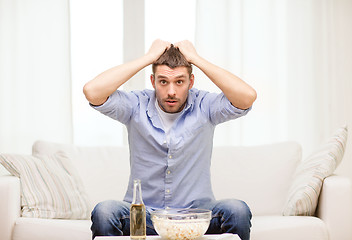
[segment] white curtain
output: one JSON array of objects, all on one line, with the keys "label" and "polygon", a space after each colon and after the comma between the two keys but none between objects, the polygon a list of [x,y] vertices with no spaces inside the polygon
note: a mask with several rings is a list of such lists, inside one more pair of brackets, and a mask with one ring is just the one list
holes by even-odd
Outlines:
[{"label": "white curtain", "polygon": [[72,139],[71,98],[69,26],[69,16],[68,1],[62,0],[0,0],[0,152],[31,153],[31,147],[34,141],[40,139],[51,141],[70,143]]},{"label": "white curtain", "polygon": [[[216,1],[207,0],[197,0],[196,47],[203,56],[238,75],[251,85],[257,90],[258,97],[251,112],[245,117],[218,127],[215,137],[215,144],[253,145],[291,140],[300,142],[303,147],[303,154],[307,155],[328,138],[335,129],[345,123],[349,124],[352,133],[352,110],[348,106],[352,101],[351,95],[352,91],[352,53],[351,49],[352,35],[352,1],[338,0],[223,0]],[[217,89],[208,81],[198,81],[199,88]],[[352,159],[348,145],[347,154]],[[350,172],[352,164],[347,162]]]}]

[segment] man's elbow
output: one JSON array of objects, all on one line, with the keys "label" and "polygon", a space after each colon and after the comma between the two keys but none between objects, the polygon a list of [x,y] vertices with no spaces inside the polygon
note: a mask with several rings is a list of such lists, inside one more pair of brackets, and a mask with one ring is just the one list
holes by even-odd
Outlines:
[{"label": "man's elbow", "polygon": [[93,88],[89,82],[85,84],[83,88],[83,92],[87,100],[93,105],[99,105],[103,104],[106,100],[106,99],[99,98],[98,94],[97,94],[95,89]]},{"label": "man's elbow", "polygon": [[91,87],[89,83],[86,83],[83,88],[83,92],[86,98],[89,102],[92,100],[94,95]]},{"label": "man's elbow", "polygon": [[257,93],[253,88],[248,95],[248,101],[249,107],[253,105],[253,104],[257,98]]},{"label": "man's elbow", "polygon": [[253,104],[255,101],[257,97],[257,94],[255,90],[253,88],[251,91],[247,92],[246,96],[242,98],[240,102],[236,104],[238,105],[233,105],[236,106],[236,107],[244,110],[250,108]]}]

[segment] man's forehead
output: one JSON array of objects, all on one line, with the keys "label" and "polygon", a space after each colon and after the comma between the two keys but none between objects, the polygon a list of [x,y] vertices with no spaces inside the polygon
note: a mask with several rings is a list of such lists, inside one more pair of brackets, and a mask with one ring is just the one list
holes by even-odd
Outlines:
[{"label": "man's forehead", "polygon": [[188,76],[188,71],[186,67],[182,66],[174,68],[173,69],[165,65],[158,65],[155,72],[155,76],[175,77]]}]

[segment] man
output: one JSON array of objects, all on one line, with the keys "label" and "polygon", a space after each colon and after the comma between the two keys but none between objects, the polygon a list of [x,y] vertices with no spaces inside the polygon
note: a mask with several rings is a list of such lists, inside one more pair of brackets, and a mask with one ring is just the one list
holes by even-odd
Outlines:
[{"label": "man", "polygon": [[[102,73],[84,86],[84,92],[87,99],[93,107],[102,113],[126,125],[129,137],[130,157],[130,163],[131,169],[128,190],[123,201],[108,200],[98,204],[92,212],[92,236],[122,235],[129,235],[129,210],[132,199],[133,179],[137,178],[141,179],[142,185],[143,200],[147,208],[147,235],[156,234],[150,218],[150,211],[154,209],[167,208],[199,208],[212,210],[212,219],[207,234],[218,234],[226,232],[238,234],[241,239],[249,239],[251,223],[251,213],[248,206],[241,200],[215,200],[212,192],[210,178],[210,164],[214,129],[217,124],[245,115],[249,110],[256,98],[255,90],[235,75],[211,63],[199,56],[194,47],[189,41],[179,42],[173,45],[168,42],[160,40],[155,40],[147,53],[143,56],[135,60],[110,69]],[[117,89],[139,71],[150,64],[154,64],[151,80],[154,90],[150,90],[126,92]],[[205,73],[221,90],[221,94],[210,93],[192,88],[194,81],[191,64],[195,65]]]}]

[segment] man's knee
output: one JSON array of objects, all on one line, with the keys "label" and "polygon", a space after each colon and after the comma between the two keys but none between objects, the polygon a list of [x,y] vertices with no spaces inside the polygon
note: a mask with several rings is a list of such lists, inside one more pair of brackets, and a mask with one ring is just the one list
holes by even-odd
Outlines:
[{"label": "man's knee", "polygon": [[107,220],[114,218],[114,219],[118,218],[118,219],[125,215],[125,216],[129,215],[129,208],[126,203],[125,203],[118,201],[112,200],[108,200],[99,203],[96,205],[92,212],[92,221],[96,220],[100,221]]},{"label": "man's knee", "polygon": [[108,201],[105,201],[97,204],[92,212],[91,218],[92,222],[91,228],[92,232],[92,240],[97,236],[118,236],[126,234],[127,236],[129,233],[129,203],[111,200]]},{"label": "man's knee", "polygon": [[223,209],[221,210],[230,214],[230,215],[234,215],[246,217],[250,219],[252,218],[252,216],[251,211],[249,207],[244,201],[233,199],[228,199],[220,202],[217,207],[221,209]]},{"label": "man's knee", "polygon": [[252,214],[248,205],[244,201],[233,199],[224,200],[219,207],[221,207],[223,212],[222,216],[224,220],[221,225],[223,232],[228,232],[235,233],[239,235],[241,239],[245,240],[249,239],[250,233],[251,222]]},{"label": "man's knee", "polygon": [[239,200],[231,199],[232,200],[228,200],[228,211],[232,211],[232,213],[236,215],[246,219],[250,219],[252,218],[252,214],[250,209],[248,205],[243,201]]}]

